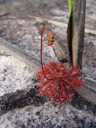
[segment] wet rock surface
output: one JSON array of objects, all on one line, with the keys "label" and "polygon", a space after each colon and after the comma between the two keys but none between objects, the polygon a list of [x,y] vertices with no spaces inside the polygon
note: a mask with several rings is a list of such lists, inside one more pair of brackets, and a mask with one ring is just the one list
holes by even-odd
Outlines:
[{"label": "wet rock surface", "polygon": [[[96,128],[96,106],[88,102],[76,94],[76,96],[70,102],[62,104],[58,102],[54,103],[43,97],[38,94],[38,83],[34,76],[34,71],[21,62],[16,60],[13,56],[0,56],[0,113],[0,128]],[[38,58],[40,58],[40,36],[41,28],[45,25],[34,21],[27,18],[28,15],[40,16],[40,17],[62,22],[66,23],[68,22],[69,14],[68,9],[67,0],[50,0],[52,1],[47,0],[42,4],[40,0],[7,0],[2,0],[0,3],[0,37],[9,41],[14,45],[16,45],[27,52],[31,55],[33,54]],[[84,76],[93,80],[96,81],[96,36],[85,34],[85,43],[83,59],[83,63],[84,69],[83,67]],[[86,28],[94,30],[96,29],[95,19],[96,1],[94,0],[87,0],[86,23]],[[66,35],[66,29],[48,25],[47,27],[55,34],[56,40],[64,46],[64,50],[68,58],[68,53]],[[46,43],[44,43],[43,54],[43,59],[47,62],[52,60],[58,61],[54,53],[52,48],[47,47]]]}]

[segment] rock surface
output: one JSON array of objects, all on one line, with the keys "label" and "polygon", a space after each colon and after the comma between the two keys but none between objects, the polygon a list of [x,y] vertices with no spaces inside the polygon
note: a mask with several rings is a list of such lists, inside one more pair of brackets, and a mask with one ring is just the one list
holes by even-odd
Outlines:
[{"label": "rock surface", "polygon": [[[76,95],[73,100],[65,104],[61,104],[57,102],[53,103],[47,99],[38,95],[37,90],[38,86],[38,82],[34,82],[34,74],[33,70],[28,67],[23,63],[17,60],[11,56],[4,56],[0,55],[0,93],[1,99],[7,99],[10,94],[17,91],[16,96],[18,97],[15,103],[11,101],[12,97],[9,97],[8,101],[15,104],[9,104],[7,101],[6,107],[2,106],[2,112],[0,118],[0,128],[95,128],[96,126],[96,106],[95,106],[84,100],[80,97]],[[56,1],[58,0],[50,0],[52,1],[45,0],[45,3],[42,5],[40,0],[35,0],[37,1],[31,0],[2,0],[0,3],[0,37],[1,37],[11,42],[27,52],[36,55],[38,59],[40,56],[40,33],[41,29],[44,25],[31,20],[28,20],[27,17],[29,15],[39,16],[45,18],[49,18],[49,19],[67,23],[69,15],[68,10],[67,0],[62,1],[62,0]],[[84,72],[86,77],[96,81],[96,41],[95,36],[86,34],[85,37],[85,43],[83,59]],[[95,19],[96,1],[94,0],[87,0],[87,5],[86,28],[94,30],[96,29]],[[51,30],[52,30],[55,36],[57,41],[63,45],[65,49],[64,50],[68,58],[67,42],[66,39],[66,30],[64,29],[58,28],[54,26],[46,26]],[[49,61],[53,60],[57,61],[57,59],[52,49],[52,48],[47,47],[44,42],[43,57],[44,61]],[[31,101],[30,99],[30,95],[24,92],[30,92],[30,89],[32,89],[37,93],[32,96],[31,94]],[[6,102],[0,101],[1,105]],[[25,95],[19,97],[21,93]],[[21,17],[26,19],[20,19]],[[11,19],[15,17],[17,19]],[[28,96],[29,96],[29,100],[28,101]],[[23,89],[24,93],[22,93]],[[21,99],[19,103],[20,97]],[[36,99],[37,96],[37,101]]]},{"label": "rock surface", "polygon": [[16,109],[12,111],[9,112],[1,117],[0,118],[0,128],[4,128],[8,127],[13,128],[47,128],[81,128],[95,128],[96,126],[96,118],[93,117],[93,115],[84,111],[78,110],[70,105],[71,104],[63,104],[61,105],[60,103],[54,104],[49,101],[44,104],[38,107],[34,106],[35,105],[28,106],[22,109]]}]

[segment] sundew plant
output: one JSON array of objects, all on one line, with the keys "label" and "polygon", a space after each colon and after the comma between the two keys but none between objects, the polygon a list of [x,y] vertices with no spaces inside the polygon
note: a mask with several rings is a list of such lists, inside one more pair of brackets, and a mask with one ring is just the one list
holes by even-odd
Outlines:
[{"label": "sundew plant", "polygon": [[[42,59],[43,42],[42,37],[43,39],[43,33],[47,31],[48,41],[47,45],[50,46],[55,45],[55,38],[51,32],[46,28],[44,27],[41,32],[41,46],[40,51],[41,69],[37,74],[36,78],[40,81],[39,84],[39,93],[42,95],[46,96],[53,101],[58,101],[62,103],[65,102],[69,101],[74,96],[75,92],[75,88],[77,88],[79,89],[84,83],[81,77],[81,72],[77,65],[71,65],[71,67],[68,67],[68,65],[55,62],[50,62],[47,64],[43,66]],[[71,19],[71,21],[69,18],[69,26],[70,26],[71,23],[71,27],[69,27],[69,31],[69,35],[73,34],[67,38],[71,38],[70,42],[69,42],[71,46],[69,50],[75,46],[72,47],[72,43],[75,44],[72,41],[73,36],[74,38],[75,28],[74,30],[75,24],[75,17],[77,1],[75,0],[68,0],[69,10],[70,15]],[[74,42],[76,41],[74,40],[73,40]],[[70,53],[72,54],[71,51]]]}]

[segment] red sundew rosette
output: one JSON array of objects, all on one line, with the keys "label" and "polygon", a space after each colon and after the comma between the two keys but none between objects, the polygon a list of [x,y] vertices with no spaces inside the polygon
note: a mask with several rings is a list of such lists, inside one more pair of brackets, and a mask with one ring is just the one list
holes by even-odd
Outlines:
[{"label": "red sundew rosette", "polygon": [[[71,68],[67,68],[67,66],[63,64],[59,64],[55,62],[49,62],[51,63],[47,64],[43,67],[43,72],[42,70],[36,74],[38,75],[36,76],[39,81],[40,81],[39,86],[39,93],[46,96],[52,100],[55,101],[58,99],[59,99],[59,102],[65,102],[69,100],[73,97],[75,93],[74,88],[78,88],[82,86],[84,83],[80,77],[81,72],[80,71],[77,67]],[[43,73],[44,71],[44,75]],[[46,74],[46,78],[45,76]]]},{"label": "red sundew rosette", "polygon": [[65,102],[69,100],[74,96],[75,92],[74,88],[80,88],[83,84],[84,86],[84,83],[81,78],[80,76],[81,74],[80,70],[76,67],[70,68],[66,68],[68,67],[64,64],[57,63],[55,62],[51,62],[47,64],[43,67],[42,58],[42,39],[44,30],[46,30],[49,40],[47,44],[49,46],[53,45],[54,41],[54,37],[50,31],[49,32],[47,28],[43,28],[41,32],[41,49],[40,53],[41,57],[40,60],[41,58],[41,66],[42,70],[38,72],[36,76],[39,81],[40,81],[39,86],[39,93],[46,96],[52,100],[55,101],[58,99],[59,99],[59,102]]}]

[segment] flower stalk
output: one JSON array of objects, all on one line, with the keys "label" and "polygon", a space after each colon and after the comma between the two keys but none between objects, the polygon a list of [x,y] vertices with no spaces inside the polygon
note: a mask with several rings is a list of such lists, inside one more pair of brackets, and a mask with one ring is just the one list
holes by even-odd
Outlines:
[{"label": "flower stalk", "polygon": [[42,56],[42,52],[43,48],[42,50],[43,46],[43,34],[45,30],[47,33],[49,42],[46,44],[49,46],[53,45],[54,41],[54,37],[50,31],[46,28],[44,27],[41,32],[41,43],[40,56],[41,67],[43,72],[43,74],[48,81],[49,79],[45,74],[43,68]]}]

